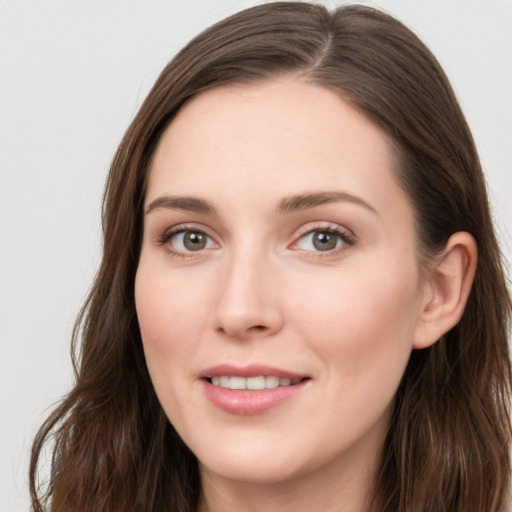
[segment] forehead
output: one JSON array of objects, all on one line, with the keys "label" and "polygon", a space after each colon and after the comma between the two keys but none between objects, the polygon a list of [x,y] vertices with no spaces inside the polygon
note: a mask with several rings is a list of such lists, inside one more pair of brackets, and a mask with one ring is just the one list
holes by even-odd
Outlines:
[{"label": "forehead", "polygon": [[391,144],[386,134],[334,91],[295,79],[284,79],[260,84],[237,86],[222,86],[197,95],[182,108],[161,137],[150,170],[146,204],[159,194],[182,194],[234,201],[239,199],[248,206],[255,197],[261,203],[262,197],[275,200],[279,197],[317,190],[340,189],[377,205],[390,201],[407,202],[402,189],[396,185],[394,157]]},{"label": "forehead", "polygon": [[[265,156],[279,148],[284,149],[295,146],[298,141],[310,140],[310,144],[302,147],[302,152],[321,149],[319,143],[323,141],[323,153],[317,151],[316,158],[321,159],[328,149],[343,152],[348,156],[347,148],[356,149],[361,144],[371,143],[374,149],[378,146],[380,157],[385,157],[387,163],[392,166],[392,151],[386,134],[359,112],[338,93],[324,87],[292,78],[258,84],[217,87],[193,97],[180,110],[162,137],[159,150],[173,149],[176,158],[183,150],[218,147],[224,133],[229,132],[233,152],[239,149],[241,154],[256,146],[265,150]],[[296,150],[288,157],[300,156]],[[357,155],[357,151],[351,151],[352,157]]]}]

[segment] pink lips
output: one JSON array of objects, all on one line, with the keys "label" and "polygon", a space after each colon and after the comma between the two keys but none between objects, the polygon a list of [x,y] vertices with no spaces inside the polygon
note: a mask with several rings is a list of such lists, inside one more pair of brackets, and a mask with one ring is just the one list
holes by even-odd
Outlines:
[{"label": "pink lips", "polygon": [[[216,406],[227,413],[242,415],[252,415],[262,413],[290,399],[303,390],[309,380],[306,376],[280,369],[262,365],[253,365],[242,367],[237,367],[229,365],[219,365],[206,370],[200,375],[206,396]],[[299,382],[292,385],[257,390],[241,389],[232,389],[212,384],[211,379],[220,376],[241,377],[245,378],[256,377],[277,377]]]}]

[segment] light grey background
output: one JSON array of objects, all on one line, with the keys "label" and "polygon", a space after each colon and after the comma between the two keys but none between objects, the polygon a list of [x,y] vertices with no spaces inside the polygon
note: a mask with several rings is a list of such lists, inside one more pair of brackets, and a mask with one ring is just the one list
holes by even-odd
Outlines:
[{"label": "light grey background", "polygon": [[[49,409],[69,388],[72,376],[68,347],[72,326],[98,265],[101,240],[99,211],[103,184],[110,161],[124,131],[161,68],[180,47],[201,30],[222,17],[257,2],[227,0],[0,0],[0,512],[28,511],[27,476],[30,441]],[[453,83],[474,134],[487,175],[495,215],[507,260],[511,261],[512,189],[512,0],[381,0],[367,3],[386,9],[414,29],[437,55]],[[333,7],[342,2],[323,2]]]}]

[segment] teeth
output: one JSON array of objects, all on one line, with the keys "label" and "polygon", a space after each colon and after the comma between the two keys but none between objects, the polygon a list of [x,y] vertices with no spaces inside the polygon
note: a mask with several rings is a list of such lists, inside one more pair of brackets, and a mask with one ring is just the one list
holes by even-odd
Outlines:
[{"label": "teeth", "polygon": [[265,377],[265,387],[268,389],[275,388],[279,386],[279,381],[281,380],[277,377],[273,376],[269,376]]},{"label": "teeth", "polygon": [[246,389],[246,379],[242,377],[231,377],[230,379],[229,388],[233,390],[241,390]]},{"label": "teeth", "polygon": [[285,378],[280,378],[276,376],[258,376],[246,378],[235,376],[215,376],[210,379],[213,385],[222,387],[227,389],[238,390],[255,390],[272,389],[281,386],[288,386],[300,383],[302,379],[300,378],[295,379]]},{"label": "teeth", "polygon": [[265,377],[261,376],[259,377],[251,377],[246,379],[246,388],[250,390],[260,390],[265,389],[266,385],[265,381]]}]

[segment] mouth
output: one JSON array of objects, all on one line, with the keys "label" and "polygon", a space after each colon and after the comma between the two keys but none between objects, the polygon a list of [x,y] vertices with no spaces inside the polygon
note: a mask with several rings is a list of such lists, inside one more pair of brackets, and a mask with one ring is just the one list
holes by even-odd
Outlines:
[{"label": "mouth", "polygon": [[232,390],[251,390],[255,391],[269,389],[274,389],[280,387],[287,387],[296,385],[308,379],[308,377],[293,378],[274,376],[273,375],[267,376],[262,375],[249,377],[222,375],[222,376],[217,375],[206,379],[208,381],[213,385]]},{"label": "mouth", "polygon": [[227,413],[237,415],[253,415],[260,414],[291,400],[296,396],[302,395],[309,386],[310,376],[263,365],[235,366],[223,364],[213,367],[200,374],[200,379],[203,383],[204,392],[213,405]]}]

